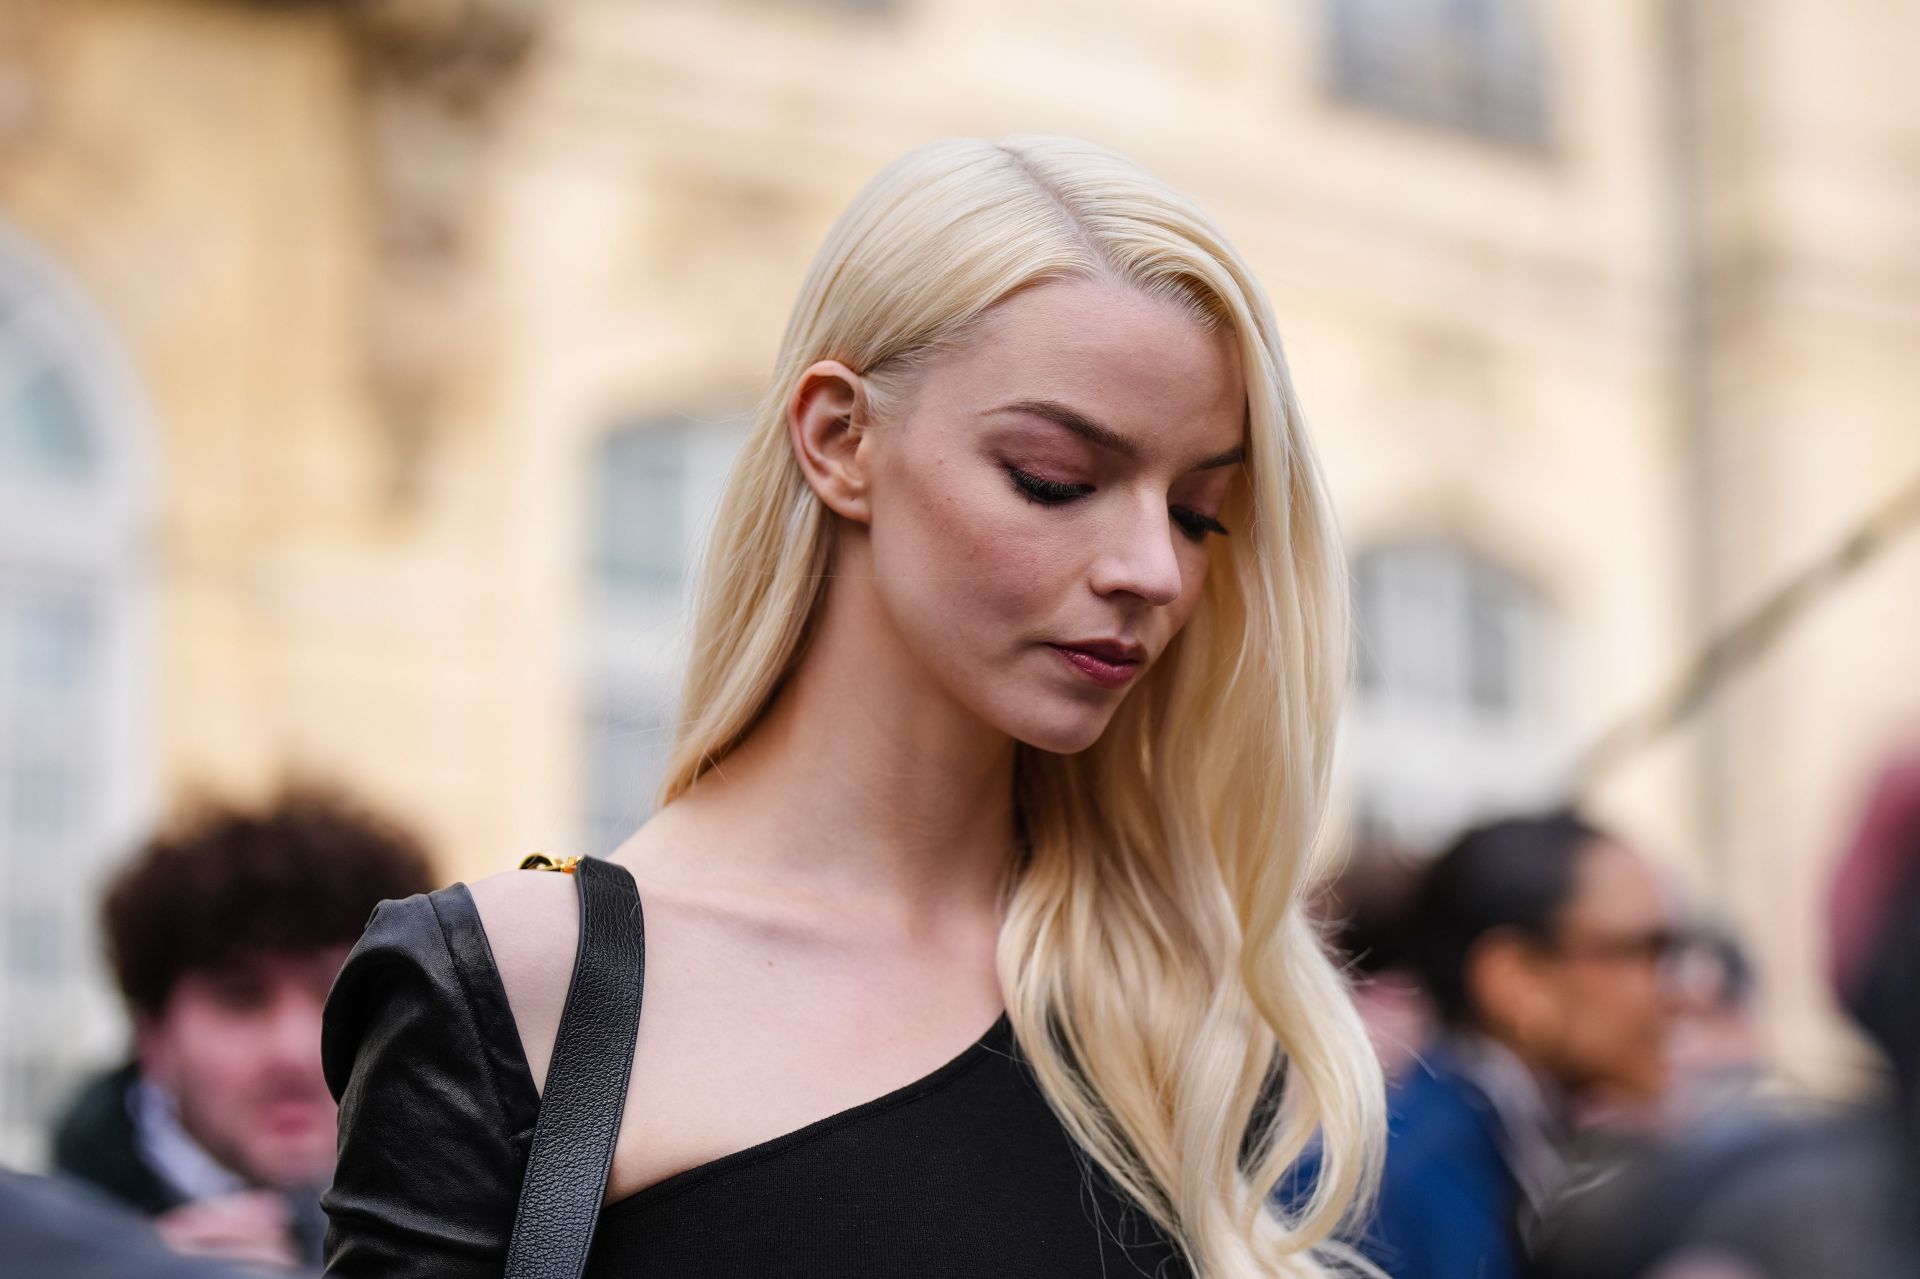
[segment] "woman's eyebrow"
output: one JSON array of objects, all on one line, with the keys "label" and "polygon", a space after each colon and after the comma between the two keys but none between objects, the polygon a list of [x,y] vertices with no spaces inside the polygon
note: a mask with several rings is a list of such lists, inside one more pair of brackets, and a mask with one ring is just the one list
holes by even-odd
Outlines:
[{"label": "woman's eyebrow", "polygon": [[[1138,445],[1123,435],[1066,405],[1051,400],[1026,400],[1005,405],[994,412],[1017,412],[1039,417],[1063,427],[1096,445],[1136,461],[1141,454]],[[1214,469],[1235,464],[1243,460],[1245,455],[1244,445],[1236,446],[1197,462],[1191,469],[1196,470]]]},{"label": "woman's eyebrow", "polygon": [[1229,449],[1200,461],[1191,469],[1198,470],[1214,469],[1237,464],[1245,459],[1245,449],[1243,445],[1237,445]]},{"label": "woman's eyebrow", "polygon": [[1139,447],[1124,436],[1108,427],[1061,403],[1045,400],[1018,401],[1001,407],[997,412],[1020,412],[1052,421],[1097,445],[1131,459],[1139,458]]}]

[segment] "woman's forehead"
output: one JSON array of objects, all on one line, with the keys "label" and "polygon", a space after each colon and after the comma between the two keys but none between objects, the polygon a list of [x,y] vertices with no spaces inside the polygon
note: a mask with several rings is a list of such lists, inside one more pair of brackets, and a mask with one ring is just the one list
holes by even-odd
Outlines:
[{"label": "woman's forehead", "polygon": [[[1245,391],[1237,342],[1228,330],[1211,328],[1181,305],[1105,281],[1065,280],[1038,286],[1007,299],[985,315],[970,340],[935,363],[928,375],[939,380],[942,399],[974,417],[1005,416],[1010,406],[1051,405],[1146,448],[1177,447],[1181,453],[1219,453],[1241,443],[1245,412]],[[1059,414],[1026,414],[1035,422]]]}]

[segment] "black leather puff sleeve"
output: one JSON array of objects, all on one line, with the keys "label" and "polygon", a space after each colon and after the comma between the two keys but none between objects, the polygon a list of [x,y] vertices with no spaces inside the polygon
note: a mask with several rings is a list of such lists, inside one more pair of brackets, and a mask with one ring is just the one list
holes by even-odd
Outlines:
[{"label": "black leather puff sleeve", "polygon": [[327,1085],[340,1104],[338,1158],[334,1183],[321,1199],[328,1216],[327,1275],[392,1279],[474,1279],[501,1276],[538,1103],[485,936],[464,884],[379,905],[331,990],[324,1014],[322,1052]]}]

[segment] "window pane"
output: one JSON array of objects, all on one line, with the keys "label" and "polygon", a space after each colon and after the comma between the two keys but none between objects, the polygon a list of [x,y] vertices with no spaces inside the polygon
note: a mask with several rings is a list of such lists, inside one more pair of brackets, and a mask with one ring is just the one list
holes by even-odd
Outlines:
[{"label": "window pane", "polygon": [[590,786],[587,836],[596,855],[611,852],[650,815],[655,790],[661,780],[672,743],[672,711],[659,704],[641,700],[605,700],[591,710],[588,739]]},{"label": "window pane", "polygon": [[1528,713],[1525,696],[1536,655],[1539,608],[1527,588],[1501,567],[1464,548],[1439,544],[1410,544],[1369,551],[1355,566],[1355,628],[1361,656],[1359,694],[1372,702],[1422,707],[1459,718],[1508,720]]},{"label": "window pane", "polygon": [[1331,90],[1343,98],[1421,122],[1469,132],[1514,145],[1541,146],[1547,139],[1544,64],[1533,13],[1525,0],[1328,0],[1327,49]]},{"label": "window pane", "polygon": [[9,1061],[0,1086],[0,1120],[10,1125],[41,1126],[51,1117],[56,1106],[76,1085],[69,1066],[46,1053]]},{"label": "window pane", "polygon": [[1355,565],[1351,575],[1351,608],[1354,621],[1354,673],[1357,686],[1363,693],[1377,693],[1382,686],[1383,670],[1371,626],[1379,613],[1377,559],[1368,556]]},{"label": "window pane", "polygon": [[1523,627],[1525,602],[1517,589],[1494,567],[1479,561],[1472,565],[1472,586],[1469,601],[1471,635],[1468,650],[1470,695],[1477,709],[1496,718],[1517,712],[1525,677],[1523,639],[1517,632]]},{"label": "window pane", "polygon": [[9,810],[7,827],[10,835],[23,844],[43,846],[58,843],[78,833],[80,812],[80,778],[74,770],[53,759],[28,757],[16,759],[8,771]]},{"label": "window pane", "polygon": [[614,592],[677,590],[684,571],[684,492],[687,480],[685,439],[681,429],[673,426],[626,429],[609,437],[602,446],[598,477],[597,537],[598,569],[603,587]]},{"label": "window pane", "polygon": [[41,365],[15,387],[0,408],[0,469],[17,471],[36,478],[68,482],[84,479],[93,469],[94,457],[81,406],[70,383],[53,366]]},{"label": "window pane", "polygon": [[62,973],[61,949],[64,932],[63,922],[57,915],[45,910],[16,909],[9,917],[6,944],[10,971],[17,977],[34,981],[53,981]]},{"label": "window pane", "polygon": [[1545,695],[1547,621],[1544,604],[1525,582],[1466,546],[1431,539],[1376,548],[1360,556],[1355,565],[1357,633],[1371,664],[1350,705],[1348,768],[1352,770],[1355,832],[1362,838],[1427,848],[1460,823],[1502,808],[1539,802],[1558,784],[1557,731]]},{"label": "window pane", "polygon": [[31,698],[75,693],[81,686],[92,665],[96,623],[84,600],[54,596],[29,597],[24,600],[18,617],[17,678],[22,695]]}]

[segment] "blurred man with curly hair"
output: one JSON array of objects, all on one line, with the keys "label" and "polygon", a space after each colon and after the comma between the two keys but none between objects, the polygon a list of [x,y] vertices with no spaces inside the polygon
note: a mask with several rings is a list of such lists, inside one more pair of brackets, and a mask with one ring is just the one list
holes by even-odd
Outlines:
[{"label": "blurred man with curly hair", "polygon": [[102,907],[107,953],[133,1022],[133,1060],[84,1087],[56,1128],[53,1157],[57,1168],[150,1215],[163,1239],[180,1252],[281,1264],[318,1263],[323,1229],[316,1196],[332,1176],[336,1113],[320,1071],[321,1009],[334,976],[377,902],[430,889],[429,859],[410,832],[335,792],[302,785],[258,811],[204,803],[174,828],[153,838],[112,881]]}]

